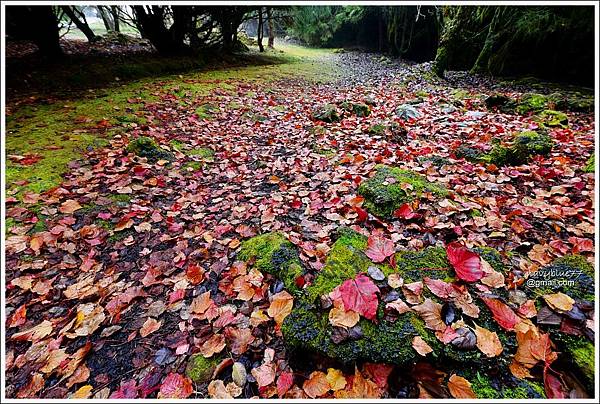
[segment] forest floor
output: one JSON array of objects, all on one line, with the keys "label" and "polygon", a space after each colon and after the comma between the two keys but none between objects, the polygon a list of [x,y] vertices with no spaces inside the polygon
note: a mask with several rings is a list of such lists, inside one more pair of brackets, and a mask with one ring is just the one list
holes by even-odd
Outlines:
[{"label": "forest floor", "polygon": [[[489,111],[482,100],[496,91],[513,96],[530,91],[550,93],[554,88],[532,82],[503,82],[452,72],[446,81],[434,77],[425,65],[409,65],[371,54],[330,52],[287,46],[280,63],[162,77],[113,86],[69,99],[29,99],[8,106],[6,144],[6,396],[11,397],[253,397],[302,397],[365,396],[356,390],[359,381],[373,385],[369,394],[383,397],[460,396],[453,370],[433,361],[434,370],[388,382],[391,366],[358,363],[358,368],[306,361],[285,347],[272,300],[282,286],[268,274],[237,276],[236,253],[244,240],[261,233],[281,231],[298,249],[308,283],[322,268],[336,228],[350,225],[366,234],[382,234],[400,249],[418,249],[459,240],[468,247],[487,246],[514,254],[510,264],[518,275],[551,262],[554,258],[575,252],[594,262],[594,175],[583,170],[594,149],[594,113],[568,113],[569,126],[548,131],[556,143],[550,154],[511,168],[458,160],[453,151],[462,144],[489,151],[492,138],[509,141],[513,133],[539,127],[533,117]],[[443,199],[424,198],[410,206],[415,215],[382,220],[365,213],[357,186],[368,178],[378,163],[413,170],[451,190]],[[312,119],[312,114],[325,104],[346,101],[361,103],[367,98],[372,105],[366,118],[343,112],[340,122],[326,123]],[[205,381],[193,384],[184,374],[192,353],[219,358],[219,365]],[[546,380],[546,394],[586,395],[560,366],[552,370],[562,376]],[[163,150],[153,163],[128,153],[127,146],[141,135],[153,138]],[[419,116],[400,121],[396,108],[409,102]],[[214,308],[214,317],[198,316],[202,303]],[[240,290],[251,291],[249,298],[239,298]],[[247,373],[246,381],[239,384],[240,372]],[[406,130],[391,130],[394,121]],[[208,291],[209,301],[198,301]]]}]

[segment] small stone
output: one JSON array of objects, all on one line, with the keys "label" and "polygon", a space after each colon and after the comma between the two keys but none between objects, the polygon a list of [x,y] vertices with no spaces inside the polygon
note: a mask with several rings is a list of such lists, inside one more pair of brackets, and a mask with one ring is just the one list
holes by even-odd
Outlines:
[{"label": "small stone", "polygon": [[388,303],[397,300],[399,297],[400,299],[400,293],[397,291],[393,290],[389,293],[383,298],[384,302]]},{"label": "small stone", "polygon": [[368,273],[371,278],[377,281],[381,281],[385,279],[385,275],[384,274],[379,268],[374,266],[370,266],[369,268],[368,266]]},{"label": "small stone", "polygon": [[508,293],[509,298],[509,302],[513,303],[518,306],[520,306],[526,302],[527,300],[527,296],[524,291],[518,290],[510,290]]},{"label": "small stone", "polygon": [[324,295],[320,297],[321,305],[322,308],[325,309],[329,309],[331,306],[332,308],[333,303],[331,299],[328,295]]},{"label": "small stone", "polygon": [[343,342],[349,338],[349,332],[347,329],[340,327],[333,327],[333,330],[331,336],[332,341],[336,344]]},{"label": "small stone", "polygon": [[237,386],[242,387],[246,384],[247,374],[245,366],[240,362],[236,362],[233,364],[232,371],[232,378],[234,382]]},{"label": "small stone", "polygon": [[362,329],[359,325],[356,325],[348,330],[348,337],[353,340],[357,340],[363,338],[364,335]]}]

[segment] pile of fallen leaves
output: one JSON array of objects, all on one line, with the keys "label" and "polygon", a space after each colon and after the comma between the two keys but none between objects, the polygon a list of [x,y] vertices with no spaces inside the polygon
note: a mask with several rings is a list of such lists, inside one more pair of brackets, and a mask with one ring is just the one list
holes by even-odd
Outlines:
[{"label": "pile of fallen leaves", "polygon": [[[448,108],[454,98],[452,89],[422,81],[420,69],[401,65],[379,65],[373,57],[350,55],[336,55],[345,77],[338,83],[315,84],[287,78],[270,84],[225,81],[234,91],[218,89],[205,96],[158,85],[152,89],[160,101],[131,100],[141,106],[137,117],[144,123],[125,123],[107,148],[90,152],[85,160],[74,163],[61,186],[39,194],[27,192],[16,198],[20,184],[7,184],[6,216],[14,221],[6,237],[6,395],[10,397],[78,398],[295,397],[390,397],[392,364],[359,364],[351,370],[319,363],[303,363],[285,350],[279,327],[295,303],[281,282],[234,258],[242,240],[267,231],[284,231],[299,249],[308,284],[321,267],[331,246],[330,234],[340,225],[355,225],[387,236],[369,241],[368,255],[375,263],[390,259],[396,247],[418,250],[429,245],[446,245],[459,279],[492,287],[500,278],[463,247],[486,245],[516,253],[511,264],[516,272],[528,273],[567,253],[583,253],[593,259],[594,213],[594,176],[580,170],[593,149],[594,122],[591,114],[570,113],[570,128],[549,131],[557,144],[551,154],[517,167],[485,166],[454,158],[453,150],[462,143],[488,149],[493,138],[507,139],[511,133],[536,126],[531,118],[490,112],[475,95],[489,92],[492,82],[464,88],[473,96],[462,101],[463,108]],[[378,163],[406,167],[444,185],[452,192],[441,200],[420,199],[399,209],[391,220],[383,221],[364,210],[356,189]],[[547,395],[566,395],[561,377],[549,368],[556,356],[546,335],[523,328],[511,370],[523,374],[543,362]],[[372,318],[377,302],[371,280],[362,275],[341,285],[329,316],[332,322],[349,325],[359,317]],[[411,370],[412,381],[444,383],[452,397],[473,397],[468,380],[423,360]],[[325,124],[311,120],[311,113],[323,104],[352,100],[360,102],[367,96],[374,100],[369,117],[346,116],[339,122]],[[140,136],[149,136],[176,158],[151,163],[126,152],[127,143]],[[219,360],[208,382],[194,383],[184,372],[192,353]],[[499,324],[508,330],[523,324],[504,303],[492,299],[485,301]],[[493,332],[475,327],[479,349],[490,357],[503,350]],[[418,108],[419,117],[405,121],[394,116],[398,106],[414,99],[418,91],[428,91]],[[368,133],[373,123],[393,121],[405,128],[404,136]],[[545,302],[556,311],[569,311],[570,297],[548,295]],[[456,290],[431,279],[424,283],[437,296],[451,296]],[[423,396],[425,391],[407,383],[396,396]],[[428,345],[416,337],[412,346],[426,356]],[[13,157],[25,165],[37,163],[35,155]],[[198,115],[198,107],[212,105],[210,117]],[[403,285],[413,295],[424,285]],[[422,159],[433,156],[445,159],[443,165]],[[425,301],[420,312],[438,312]],[[212,159],[198,150],[211,149]]]}]

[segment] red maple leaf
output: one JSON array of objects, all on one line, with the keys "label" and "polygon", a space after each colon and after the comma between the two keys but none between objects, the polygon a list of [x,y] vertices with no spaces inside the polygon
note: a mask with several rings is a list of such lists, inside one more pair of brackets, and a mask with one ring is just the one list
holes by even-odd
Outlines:
[{"label": "red maple leaf", "polygon": [[374,284],[370,278],[363,274],[359,274],[356,278],[347,280],[340,285],[339,289],[345,309],[348,310],[352,310],[362,315],[368,319],[375,320],[378,303],[377,293],[379,292],[379,288]]},{"label": "red maple leaf", "polygon": [[452,242],[446,248],[447,256],[448,260],[454,268],[459,279],[469,282],[475,282],[483,277],[483,271],[481,268],[480,259],[479,255],[469,250],[465,247],[456,242]]},{"label": "red maple leaf", "polygon": [[403,219],[408,220],[421,217],[421,215],[417,213],[415,213],[410,205],[405,203],[399,208],[393,212],[393,216],[399,218]]},{"label": "red maple leaf", "polygon": [[394,254],[394,245],[392,241],[388,239],[384,238],[380,236],[375,236],[371,235],[368,239],[368,247],[365,253],[373,262],[377,263],[382,262],[388,257]]}]

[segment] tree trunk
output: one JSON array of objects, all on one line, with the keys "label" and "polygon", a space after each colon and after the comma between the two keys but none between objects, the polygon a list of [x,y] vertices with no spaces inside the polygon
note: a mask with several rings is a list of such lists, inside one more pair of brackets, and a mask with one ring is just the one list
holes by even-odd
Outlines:
[{"label": "tree trunk", "polygon": [[275,35],[272,16],[272,11],[271,7],[267,7],[267,11],[268,31],[268,47],[270,48],[274,48],[274,43]]},{"label": "tree trunk", "polygon": [[59,40],[59,27],[56,14],[55,14],[52,6],[8,6],[5,8],[6,16],[6,34],[10,37],[16,39],[32,40],[38,48],[40,54],[47,58],[54,59],[63,55]]},{"label": "tree trunk", "polygon": [[262,42],[263,38],[263,28],[264,24],[263,19],[263,12],[262,7],[259,7],[258,12],[258,22],[257,35],[257,39],[259,50],[259,52],[264,52],[264,47]]},{"label": "tree trunk", "polygon": [[97,6],[99,12],[104,24],[105,28],[108,32],[114,31],[114,25],[111,20],[111,18],[108,14],[107,9],[106,11],[105,6]]},{"label": "tree trunk", "polygon": [[483,47],[478,56],[471,70],[472,73],[489,73],[489,60],[493,53],[493,51],[496,41],[498,25],[501,19],[501,16],[503,9],[502,7],[496,7],[493,18],[489,26],[488,32]]},{"label": "tree trunk", "polygon": [[120,11],[119,6],[111,6],[111,13],[113,17],[114,27],[114,31],[119,32],[120,32],[120,26],[119,22],[120,16]]},{"label": "tree trunk", "polygon": [[98,38],[93,32],[85,20],[81,20],[77,15],[75,8],[75,6],[61,6],[65,13],[72,21],[77,27],[85,35],[89,42],[93,42]]}]

